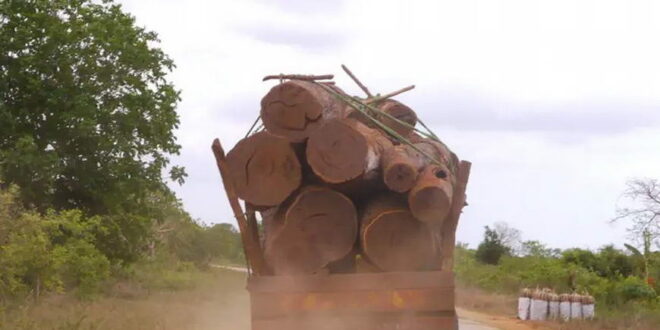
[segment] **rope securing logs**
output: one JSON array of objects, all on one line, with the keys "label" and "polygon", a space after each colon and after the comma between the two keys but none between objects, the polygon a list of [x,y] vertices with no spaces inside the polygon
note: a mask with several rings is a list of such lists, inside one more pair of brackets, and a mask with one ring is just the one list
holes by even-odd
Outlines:
[{"label": "rope securing logs", "polygon": [[260,112],[244,138],[227,153],[224,180],[230,184],[233,194],[261,215],[264,230],[250,249],[251,254],[258,247],[257,255],[248,256],[248,260],[263,260],[264,265],[257,266],[260,274],[282,275],[356,272],[356,259],[371,271],[401,271],[436,270],[451,266],[456,222],[465,203],[464,191],[469,173],[469,162],[463,162],[425,125],[414,110],[392,98],[413,89],[413,85],[385,94],[374,94],[343,64],[343,69],[367,96],[362,98],[349,95],[331,81],[334,75],[313,75],[283,74],[266,76],[263,80],[280,80],[262,99]]}]

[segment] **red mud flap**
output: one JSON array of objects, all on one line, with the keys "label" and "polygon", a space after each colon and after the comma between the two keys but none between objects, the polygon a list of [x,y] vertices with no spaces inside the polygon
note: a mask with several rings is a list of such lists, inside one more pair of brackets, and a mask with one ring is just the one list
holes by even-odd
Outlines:
[{"label": "red mud flap", "polygon": [[429,271],[427,272],[400,272],[301,276],[254,276],[248,279],[248,288],[251,298],[252,330],[305,330],[309,329],[334,330],[416,330],[458,329],[454,306],[454,289],[453,272]]}]

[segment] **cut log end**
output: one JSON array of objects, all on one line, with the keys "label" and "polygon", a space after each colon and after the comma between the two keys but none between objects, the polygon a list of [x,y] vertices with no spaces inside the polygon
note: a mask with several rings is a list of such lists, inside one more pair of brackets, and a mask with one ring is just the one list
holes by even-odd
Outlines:
[{"label": "cut log end", "polygon": [[353,249],[357,236],[358,227],[357,222],[357,213],[352,201],[342,194],[328,188],[311,186],[303,188],[288,204],[284,213],[281,227],[271,244],[267,244],[267,258],[275,273],[284,275],[301,274],[309,274],[317,272],[331,262],[342,259]]},{"label": "cut log end", "polygon": [[423,164],[423,160],[420,154],[410,147],[406,145],[399,145],[389,149],[383,154],[382,163],[383,181],[390,190],[401,193],[406,192],[412,188],[416,182],[419,170]]},{"label": "cut log end", "polygon": [[240,141],[227,155],[227,163],[238,197],[256,206],[272,206],[281,203],[295,190],[300,186],[302,178],[300,163],[289,141],[265,132],[260,132]]},{"label": "cut log end", "polygon": [[[274,86],[261,101],[261,118],[267,131],[275,135],[284,137],[293,142],[304,142],[314,130],[320,126],[325,119],[344,117],[345,106],[320,86],[312,82],[295,80]],[[336,92],[343,93],[340,89],[333,87]]]},{"label": "cut log end", "polygon": [[372,263],[384,271],[401,271],[420,270],[429,262],[433,249],[433,244],[430,232],[424,229],[422,224],[414,219],[411,213],[406,210],[395,210],[385,211],[369,221],[363,228],[362,237],[362,245],[363,251]]},{"label": "cut log end", "polygon": [[418,174],[417,169],[407,163],[397,163],[388,167],[383,170],[383,178],[385,183],[389,189],[393,191],[402,193],[407,191],[411,189],[414,185]]},{"label": "cut log end", "polygon": [[297,231],[319,248],[322,258],[329,261],[334,261],[343,257],[351,251],[357,236],[357,212],[351,200],[342,194],[329,188],[315,187],[306,187],[296,198],[287,211],[285,217],[285,225],[287,229]]},{"label": "cut log end", "polygon": [[415,218],[423,222],[442,223],[449,213],[452,201],[452,186],[449,181],[448,172],[444,167],[436,166],[428,166],[420,175],[415,185],[408,194],[408,201],[411,211]]},{"label": "cut log end", "polygon": [[330,120],[325,125],[313,132],[308,141],[307,148],[307,160],[316,175],[326,182],[331,183],[341,183],[357,177],[363,174],[368,165],[369,159],[369,149],[368,142],[365,136],[355,129],[357,123],[348,121],[336,120]]}]

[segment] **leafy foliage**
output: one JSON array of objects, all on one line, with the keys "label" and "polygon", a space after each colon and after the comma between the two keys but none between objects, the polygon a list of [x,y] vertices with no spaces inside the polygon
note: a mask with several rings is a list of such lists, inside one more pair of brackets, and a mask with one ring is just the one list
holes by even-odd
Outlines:
[{"label": "leafy foliage", "polygon": [[[90,0],[18,1],[9,0],[0,4],[0,103],[0,174],[6,182],[20,186],[22,203],[36,207],[38,211],[78,209],[91,216],[100,214],[106,230],[97,238],[105,240],[103,253],[113,260],[132,261],[146,238],[152,221],[162,216],[157,208],[149,207],[154,194],[168,194],[161,173],[168,164],[168,155],[178,153],[180,148],[173,133],[180,121],[175,110],[180,94],[165,77],[174,68],[173,62],[155,45],[158,41],[156,34],[136,26],[134,19],[111,1],[94,1]],[[181,183],[186,176],[182,168],[174,167],[170,172]]]},{"label": "leafy foliage", "polygon": [[618,310],[631,310],[637,313],[643,313],[660,310],[660,300],[654,287],[643,280],[643,268],[633,268],[631,273],[626,274],[628,267],[636,257],[610,246],[605,246],[596,252],[580,249],[571,249],[563,251],[560,256],[549,256],[541,254],[522,256],[504,255],[497,265],[482,263],[476,257],[477,251],[469,249],[465,246],[457,246],[455,271],[457,280],[460,285],[479,288],[498,293],[517,294],[522,287],[549,287],[561,292],[588,292],[597,298],[596,306],[602,315]]},{"label": "leafy foliage", "polygon": [[[87,217],[79,210],[54,211],[49,210],[42,214],[24,208],[20,202],[20,190],[14,186],[0,190],[0,275],[0,301],[25,298],[31,293],[37,298],[44,291],[74,291],[79,297],[86,298],[92,297],[101,292],[112,274],[112,264],[103,252],[98,237],[104,237],[109,230],[100,216]],[[125,265],[117,275],[126,274],[148,289],[174,289],[188,287],[192,283],[190,267],[205,268],[212,262],[242,264],[244,260],[239,233],[231,224],[218,224],[211,226],[200,225],[181,209],[180,204],[164,204],[163,209],[168,215],[160,225],[150,228],[153,251],[143,256],[140,265]]]},{"label": "leafy foliage", "polygon": [[536,240],[530,240],[522,242],[520,252],[521,256],[542,257],[554,257],[560,255],[560,250],[558,249],[549,248],[544,244]]},{"label": "leafy foliage", "polygon": [[494,265],[498,264],[502,256],[510,254],[510,250],[503,242],[499,234],[494,230],[486,226],[485,229],[484,240],[478,247],[475,255],[476,259],[484,263]]},{"label": "leafy foliage", "polygon": [[37,298],[42,290],[61,290],[65,288],[77,288],[80,296],[90,296],[98,292],[100,284],[109,276],[109,261],[95,246],[96,231],[101,230],[99,218],[85,218],[81,211],[75,210],[59,212],[49,211],[44,215],[29,211],[22,210],[17,201],[18,189],[12,188],[7,191],[0,190],[0,266],[3,270],[0,274],[0,297],[11,298],[21,297],[31,292]]}]

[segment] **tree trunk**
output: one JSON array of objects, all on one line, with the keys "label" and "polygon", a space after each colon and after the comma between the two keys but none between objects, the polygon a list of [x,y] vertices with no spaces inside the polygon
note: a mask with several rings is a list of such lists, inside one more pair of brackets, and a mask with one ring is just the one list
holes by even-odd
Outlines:
[{"label": "tree trunk", "polygon": [[266,257],[275,274],[291,275],[296,274],[308,274],[315,273],[330,263],[341,259],[351,252],[357,238],[357,213],[352,201],[342,194],[328,188],[315,186],[308,186],[303,188],[292,198],[282,205],[269,226],[273,229],[267,234]]},{"label": "tree trunk", "polygon": [[408,204],[413,215],[417,219],[423,222],[441,224],[445,219],[449,213],[451,206],[453,189],[449,172],[445,166],[438,166],[432,165],[426,167],[419,176],[415,185],[410,191],[408,195]]},{"label": "tree trunk", "polygon": [[341,120],[335,119],[327,122],[324,126],[313,132],[308,141],[306,150],[307,160],[314,173],[324,181],[328,183],[342,183],[360,177],[367,180],[378,177],[380,158],[384,151],[393,145],[380,131],[371,128],[353,119],[345,119]]},{"label": "tree trunk", "polygon": [[406,206],[402,197],[394,194],[380,195],[367,204],[361,216],[361,231],[360,235],[362,251],[372,264],[384,271],[410,271],[421,270],[430,265],[436,248],[431,233],[424,224],[416,220]]},{"label": "tree trunk", "polygon": [[[385,151],[382,158],[382,163],[383,181],[390,190],[401,193],[408,191],[415,185],[419,172],[432,161],[409,145],[402,144],[393,147]],[[436,148],[427,143],[414,144],[419,149],[435,158],[437,155]]]},{"label": "tree trunk", "polygon": [[[261,118],[268,132],[288,139],[293,142],[304,142],[310,134],[322,125],[325,120],[336,118],[343,118],[346,114],[346,105],[319,85],[307,81],[291,80],[273,87],[261,101]],[[334,86],[327,85],[339,93],[343,93],[340,89]]]},{"label": "tree trunk", "polygon": [[384,115],[377,116],[382,123],[404,137],[408,137],[414,130],[415,125],[417,121],[417,116],[415,112],[405,105],[397,101],[391,99],[387,99],[379,103],[377,107],[382,111],[401,121],[407,123],[413,127],[409,127],[397,122],[394,120]]},{"label": "tree trunk", "polygon": [[230,174],[236,190],[238,197],[256,206],[272,206],[281,203],[295,190],[300,186],[302,176],[300,163],[292,146],[287,139],[275,136],[266,132],[260,132],[242,140],[228,153],[226,159]]}]

